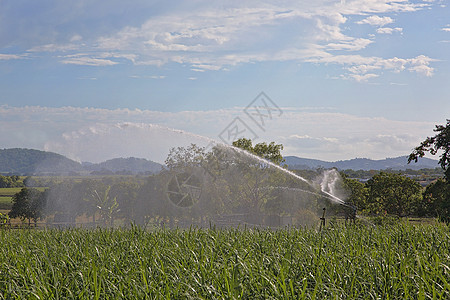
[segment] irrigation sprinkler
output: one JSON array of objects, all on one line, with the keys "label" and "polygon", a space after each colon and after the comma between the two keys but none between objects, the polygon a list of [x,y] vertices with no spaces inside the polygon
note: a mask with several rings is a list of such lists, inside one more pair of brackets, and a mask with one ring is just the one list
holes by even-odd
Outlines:
[{"label": "irrigation sprinkler", "polygon": [[324,229],[325,227],[325,216],[326,208],[323,208],[323,213],[321,218],[320,219],[321,221],[319,231],[321,231],[323,227]]},{"label": "irrigation sprinkler", "polygon": [[348,220],[351,223],[355,223],[356,219],[357,211],[357,207],[353,205],[349,204],[341,204],[344,208],[345,219],[345,223],[346,225]]}]

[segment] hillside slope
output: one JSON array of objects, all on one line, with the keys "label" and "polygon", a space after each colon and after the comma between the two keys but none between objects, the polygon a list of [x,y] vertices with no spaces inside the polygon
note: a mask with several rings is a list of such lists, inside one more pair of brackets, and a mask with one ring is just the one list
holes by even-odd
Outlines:
[{"label": "hillside slope", "polygon": [[130,157],[131,158],[117,158],[105,161],[101,163],[95,164],[86,165],[85,169],[96,172],[109,171],[113,173],[122,172],[128,172],[133,174],[146,173],[150,173],[154,174],[160,172],[163,166],[160,164],[146,159]]},{"label": "hillside slope", "polygon": [[0,149],[0,173],[23,175],[49,173],[58,173],[79,172],[83,170],[81,164],[56,153],[30,149],[14,148],[12,149]]},{"label": "hillside slope", "polygon": [[394,158],[388,158],[380,160],[373,160],[365,158],[358,158],[333,162],[311,159],[302,158],[294,156],[285,156],[286,163],[290,169],[314,169],[322,167],[323,168],[330,168],[335,167],[341,170],[349,169],[358,170],[379,170],[388,169],[399,170],[414,169],[433,168],[439,167],[437,160],[426,158],[422,158],[416,163],[407,164],[408,156],[402,156]]},{"label": "hillside slope", "polygon": [[36,175],[55,174],[62,175],[74,173],[87,175],[92,172],[107,174],[121,173],[124,174],[154,174],[159,172],[163,167],[162,165],[146,159],[138,158],[116,158],[98,164],[86,163],[81,164],[62,155],[51,152],[30,149],[15,148],[11,149],[0,149],[0,174],[29,175]]}]

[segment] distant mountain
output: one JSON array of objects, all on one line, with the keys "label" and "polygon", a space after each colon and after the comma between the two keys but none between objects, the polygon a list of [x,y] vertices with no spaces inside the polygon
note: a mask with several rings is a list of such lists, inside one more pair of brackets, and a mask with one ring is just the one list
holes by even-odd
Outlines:
[{"label": "distant mountain", "polygon": [[313,159],[302,158],[294,156],[286,156],[284,157],[285,161],[285,165],[286,163],[290,169],[316,169],[321,167],[324,168],[332,168],[334,163],[325,161]]},{"label": "distant mountain", "polygon": [[29,149],[16,148],[12,149],[0,149],[0,174],[28,175],[35,175],[56,174],[60,175],[75,174],[87,174],[91,173],[102,174],[154,174],[162,170],[162,165],[152,161],[140,158],[118,158],[109,160],[98,164],[88,163],[81,164],[62,155],[51,152]]},{"label": "distant mountain", "polygon": [[81,164],[56,153],[30,149],[14,148],[12,149],[0,149],[0,173],[7,174],[12,173],[10,174],[24,175],[35,174],[56,173],[60,174],[72,172],[79,172],[83,170]]},{"label": "distant mountain", "polygon": [[[56,174],[60,175],[73,174],[153,174],[158,173],[163,167],[161,164],[148,160],[140,158],[115,158],[98,164],[88,163],[81,164],[56,153],[30,149],[15,148],[13,149],[0,149],[0,174],[6,174],[23,175]],[[358,170],[379,170],[386,169],[401,170],[410,169],[433,168],[439,167],[437,160],[422,158],[416,163],[407,164],[407,156],[377,160],[362,158],[332,162],[312,159],[301,158],[294,156],[286,156],[285,160],[290,169],[305,169],[330,168],[335,167],[341,170],[349,169]]]},{"label": "distant mountain", "polygon": [[128,158],[117,158],[105,161],[101,163],[95,164],[88,164],[84,163],[86,169],[93,172],[107,172],[127,174],[127,173],[136,174],[154,174],[160,172],[163,166],[161,164],[148,160],[141,158],[137,158],[132,157]]},{"label": "distant mountain", "polygon": [[433,168],[439,167],[437,160],[426,158],[422,158],[416,163],[407,164],[408,156],[402,156],[394,158],[388,158],[380,160],[373,160],[365,158],[358,158],[333,162],[311,159],[301,158],[294,156],[286,156],[285,158],[287,166],[291,169],[305,169],[330,168],[335,167],[341,170],[349,169],[358,170],[381,170],[386,169],[401,170],[412,169]]}]

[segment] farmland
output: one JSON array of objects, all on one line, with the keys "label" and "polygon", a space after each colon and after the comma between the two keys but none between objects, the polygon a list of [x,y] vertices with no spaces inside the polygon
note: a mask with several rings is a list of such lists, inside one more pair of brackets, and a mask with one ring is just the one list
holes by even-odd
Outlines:
[{"label": "farmland", "polygon": [[11,200],[13,195],[20,191],[22,189],[20,188],[0,188],[0,209],[2,209],[7,210],[11,208],[12,204]]},{"label": "farmland", "polygon": [[376,227],[360,225],[344,227],[331,225],[321,232],[312,229],[290,228],[276,230],[256,229],[158,229],[147,231],[135,226],[130,229],[120,229],[20,230],[0,230],[0,298],[44,299],[53,298],[83,298],[87,299],[124,298],[142,299],[146,298],[267,299],[291,298],[296,299],[389,299],[397,298],[440,299],[450,299],[450,239],[448,226],[443,224],[431,225],[412,225],[405,223],[387,227]]},{"label": "farmland", "polygon": [[[13,188],[0,188],[0,210],[7,210],[11,209],[12,203],[12,197],[22,189],[22,187],[15,187]],[[45,188],[41,187],[37,189],[44,192]]]}]

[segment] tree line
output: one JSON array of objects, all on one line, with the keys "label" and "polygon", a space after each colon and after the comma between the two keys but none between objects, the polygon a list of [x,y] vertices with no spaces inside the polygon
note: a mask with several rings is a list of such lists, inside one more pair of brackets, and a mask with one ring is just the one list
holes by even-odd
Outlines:
[{"label": "tree line", "polygon": [[[53,216],[53,222],[74,222],[77,217],[83,215],[91,219],[93,224],[112,225],[115,219],[123,219],[125,223],[132,222],[144,225],[150,218],[155,222],[171,222],[182,220],[188,222],[207,222],[211,217],[227,214],[238,214],[246,216],[245,222],[254,223],[263,215],[285,215],[306,210],[316,210],[323,205],[323,196],[314,194],[312,188],[271,166],[266,160],[255,159],[258,155],[278,166],[284,161],[281,155],[282,145],[260,143],[253,146],[250,141],[235,141],[235,148],[215,146],[209,151],[195,145],[171,149],[166,161],[166,168],[158,174],[150,176],[145,180],[138,177],[124,177],[120,179],[109,177],[95,180],[89,179],[78,182],[67,180],[51,183],[44,192],[33,188],[25,188],[13,197],[13,206],[10,214],[11,218],[18,217],[36,222],[46,216]],[[310,193],[300,200],[294,195],[295,191],[310,189]],[[240,142],[245,147],[245,151],[237,151]],[[37,184],[29,178],[28,183]],[[287,191],[278,187],[288,187]],[[247,155],[248,151],[254,155]]]},{"label": "tree line", "polygon": [[429,185],[425,188],[412,179],[400,174],[382,172],[375,175],[365,183],[347,177],[343,173],[343,181],[344,185],[349,192],[348,203],[355,206],[363,213],[367,215],[394,215],[400,217],[412,216],[423,217],[437,217],[445,221],[449,222],[450,206],[449,208],[450,196],[450,188],[445,179],[439,179]]},{"label": "tree line", "polygon": [[444,178],[438,178],[425,188],[421,188],[421,186],[413,180],[405,176],[399,174],[382,172],[374,175],[364,184],[346,176],[349,172],[343,172],[344,184],[350,192],[348,201],[366,213],[371,214],[391,214],[399,216],[406,216],[413,215],[421,217],[437,217],[446,222],[450,222],[450,120],[447,120],[446,125],[436,125],[435,129],[436,135],[431,137],[427,137],[420,145],[413,150],[408,159],[408,163],[412,162],[416,162],[428,152],[432,155],[439,154],[439,163],[444,174]]},{"label": "tree line", "polygon": [[20,187],[24,187],[24,184],[20,178],[20,177],[15,175],[11,176],[6,176],[0,175],[0,188],[9,188]]},{"label": "tree line", "polygon": [[[32,188],[24,188],[13,197],[13,206],[9,216],[36,221],[46,215],[53,214],[56,221],[74,221],[77,216],[84,215],[92,219],[93,223],[100,222],[106,225],[114,224],[114,219],[120,218],[141,224],[150,218],[163,221],[186,218],[203,220],[209,216],[231,213],[292,215],[307,210],[315,211],[327,204],[327,198],[314,191],[304,182],[298,180],[260,160],[256,160],[230,148],[214,147],[208,152],[203,148],[192,145],[188,147],[172,148],[166,160],[166,169],[157,175],[150,176],[145,181],[141,179],[116,181],[106,177],[102,180],[84,180],[80,182],[65,181],[52,184],[48,189],[42,192]],[[436,125],[436,136],[427,139],[410,154],[409,161],[416,161],[428,151],[435,155],[442,150],[439,162],[446,176],[423,188],[411,178],[399,174],[383,172],[376,174],[365,183],[349,178],[342,172],[342,184],[347,204],[356,207],[360,212],[370,215],[383,215],[388,214],[400,216],[438,217],[446,222],[450,222],[450,172],[448,167],[450,162],[450,119],[446,126]],[[260,143],[253,146],[251,140],[241,139],[234,142],[233,146],[265,159],[279,166],[284,162],[281,153],[283,145]],[[299,171],[303,177],[311,179],[318,174],[310,171]],[[302,191],[301,199],[294,191]]]}]

